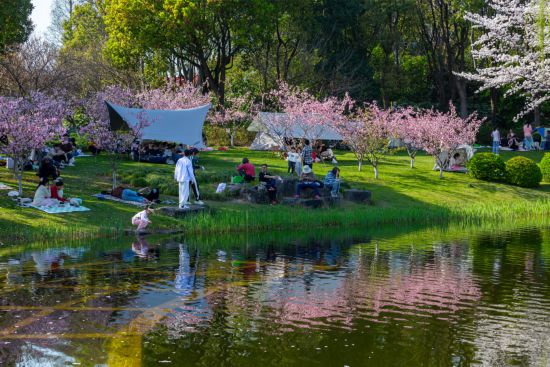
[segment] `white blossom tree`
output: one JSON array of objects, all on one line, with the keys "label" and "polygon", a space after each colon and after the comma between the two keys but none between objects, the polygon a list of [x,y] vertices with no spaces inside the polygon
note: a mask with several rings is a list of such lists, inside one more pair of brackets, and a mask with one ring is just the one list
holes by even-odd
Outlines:
[{"label": "white blossom tree", "polygon": [[483,32],[472,47],[472,55],[476,63],[476,73],[461,73],[456,75],[481,83],[480,91],[496,88],[505,88],[505,96],[520,95],[526,98],[527,103],[524,109],[517,118],[535,109],[550,98],[550,58],[546,57],[550,54],[549,24],[550,2],[546,0],[489,0],[488,5],[494,10],[487,15],[467,13],[465,17],[473,23],[475,27]]}]

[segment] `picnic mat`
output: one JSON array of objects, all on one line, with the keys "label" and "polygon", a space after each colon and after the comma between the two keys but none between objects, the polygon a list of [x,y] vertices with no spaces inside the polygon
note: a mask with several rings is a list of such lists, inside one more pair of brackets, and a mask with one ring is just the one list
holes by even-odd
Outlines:
[{"label": "picnic mat", "polygon": [[80,154],[76,156],[73,158],[84,157],[91,157],[94,155],[88,154]]},{"label": "picnic mat", "polygon": [[131,201],[126,201],[119,198],[111,195],[101,194],[94,194],[96,195],[91,195],[101,200],[107,200],[124,203],[130,205],[141,207],[146,207],[147,205],[148,204]]},{"label": "picnic mat", "polygon": [[49,214],[57,214],[64,213],[79,212],[90,211],[90,209],[82,206],[72,206],[68,205],[60,206],[47,207],[31,205],[29,204],[30,205],[25,205],[25,207],[34,208],[40,210]]},{"label": "picnic mat", "polygon": [[12,190],[12,187],[6,185],[2,183],[0,183],[0,190]]}]

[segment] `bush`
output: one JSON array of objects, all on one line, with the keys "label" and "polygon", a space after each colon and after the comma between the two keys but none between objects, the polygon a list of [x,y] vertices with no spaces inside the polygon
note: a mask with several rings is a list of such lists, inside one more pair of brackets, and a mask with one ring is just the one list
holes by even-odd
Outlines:
[{"label": "bush", "polygon": [[550,153],[546,153],[540,163],[540,167],[543,177],[544,181],[549,182],[550,182]]},{"label": "bush", "polygon": [[480,180],[491,181],[504,181],[506,178],[506,166],[502,158],[498,155],[491,153],[479,153],[474,155],[467,165],[468,173],[473,177]]},{"label": "bush", "polygon": [[143,178],[133,178],[130,182],[133,188],[142,188],[148,186],[147,183],[147,181]]},{"label": "bush", "polygon": [[516,185],[522,187],[535,187],[539,185],[542,179],[542,175],[541,170],[537,164],[532,160],[528,158],[520,156],[517,156],[506,162],[506,171],[507,179],[510,184]]}]

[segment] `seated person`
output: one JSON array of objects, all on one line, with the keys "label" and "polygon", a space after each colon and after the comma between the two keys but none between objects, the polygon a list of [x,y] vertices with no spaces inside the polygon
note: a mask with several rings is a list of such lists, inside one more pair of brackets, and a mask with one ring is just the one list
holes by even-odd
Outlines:
[{"label": "seated person", "polygon": [[49,183],[49,180],[46,178],[41,178],[35,193],[34,198],[32,205],[37,206],[44,206],[49,207],[58,205],[59,201],[55,199],[51,198]]},{"label": "seated person", "polygon": [[464,161],[460,154],[461,153],[456,152],[450,160],[449,162],[449,166],[451,170],[460,170],[464,168]]},{"label": "seated person", "polygon": [[98,148],[96,144],[92,141],[91,140],[88,146],[88,149],[92,155],[96,156],[97,155],[100,153],[101,149]]},{"label": "seated person", "polygon": [[276,204],[277,202],[276,198],[277,194],[277,190],[276,186],[277,180],[281,180],[281,176],[275,176],[270,174],[267,170],[268,167],[266,163],[261,166],[261,171],[259,175],[259,181],[265,183],[268,192],[268,196],[272,204]]},{"label": "seated person", "polygon": [[41,162],[37,174],[38,177],[42,179],[48,179],[50,178],[56,180],[59,176],[59,172],[58,170],[53,163],[52,159],[48,157],[45,157]]},{"label": "seated person", "polygon": [[315,199],[320,199],[320,194],[319,190],[322,186],[321,182],[317,180],[310,166],[305,165],[302,170],[300,177],[300,181],[297,186],[297,190],[295,198],[299,198],[302,189],[308,188],[313,189],[315,195]]},{"label": "seated person", "polygon": [[242,177],[243,177],[245,182],[251,182],[255,180],[255,166],[250,163],[248,158],[243,158],[242,163],[237,168],[237,170]]},{"label": "seated person", "polygon": [[518,150],[521,143],[518,141],[517,137],[513,131],[511,129],[507,137],[508,139],[508,147],[513,150]]},{"label": "seated person", "polygon": [[331,171],[328,172],[324,179],[324,184],[327,188],[331,190],[331,195],[334,199],[339,197],[340,184],[339,173],[340,175],[340,170],[338,167],[334,167]]},{"label": "seated person", "polygon": [[69,160],[67,154],[62,150],[60,145],[55,145],[54,148],[53,152],[50,152],[50,153],[52,160],[60,164],[68,164]]},{"label": "seated person", "polygon": [[69,200],[64,198],[63,195],[64,184],[62,180],[61,179],[57,179],[56,181],[55,179],[54,185],[51,185],[50,190],[50,195],[52,199],[55,199],[62,203],[68,202]]}]

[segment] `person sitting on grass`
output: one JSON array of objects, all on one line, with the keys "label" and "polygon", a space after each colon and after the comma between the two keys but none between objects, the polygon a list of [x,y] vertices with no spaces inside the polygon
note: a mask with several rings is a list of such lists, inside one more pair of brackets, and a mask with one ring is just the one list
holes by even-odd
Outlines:
[{"label": "person sitting on grass", "polygon": [[276,176],[272,175],[267,171],[268,167],[266,163],[261,166],[261,171],[259,175],[259,181],[266,184],[267,191],[269,199],[273,205],[277,203],[277,189],[276,185],[278,180],[282,180],[280,176]]},{"label": "person sitting on grass", "polygon": [[314,199],[320,199],[320,195],[319,188],[322,187],[321,183],[317,180],[313,172],[311,167],[308,165],[304,165],[301,176],[300,177],[300,181],[297,186],[297,190],[295,198],[300,198],[300,194],[302,189],[309,188],[314,191]]},{"label": "person sitting on grass", "polygon": [[51,198],[51,196],[49,184],[49,180],[46,178],[41,178],[35,193],[34,198],[32,205],[37,206],[49,207],[58,205],[59,201]]},{"label": "person sitting on grass", "polygon": [[55,179],[54,185],[51,185],[50,190],[50,194],[52,199],[55,199],[62,203],[68,202],[70,200],[68,200],[63,197],[63,193],[64,183],[61,179],[57,179],[56,181]]},{"label": "person sitting on grass", "polygon": [[138,233],[144,231],[145,229],[151,222],[149,219],[148,215],[153,213],[153,210],[149,207],[146,208],[146,209],[137,213],[132,217],[131,222],[133,226],[137,226],[136,230]]},{"label": "person sitting on grass", "polygon": [[242,163],[237,168],[237,170],[245,182],[251,182],[255,180],[255,166],[250,163],[248,158],[243,158]]},{"label": "person sitting on grass", "polygon": [[37,174],[40,179],[57,179],[59,176],[59,172],[57,168],[55,166],[51,158],[49,157],[45,157],[41,162]]},{"label": "person sitting on grass", "polygon": [[334,167],[331,171],[328,172],[324,179],[324,183],[327,188],[331,190],[331,197],[336,198],[340,197],[339,196],[340,186],[340,170],[338,167]]}]

